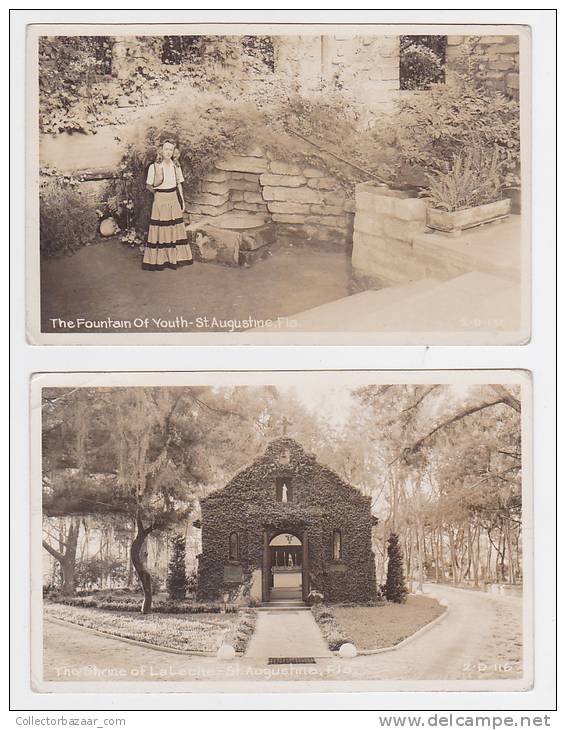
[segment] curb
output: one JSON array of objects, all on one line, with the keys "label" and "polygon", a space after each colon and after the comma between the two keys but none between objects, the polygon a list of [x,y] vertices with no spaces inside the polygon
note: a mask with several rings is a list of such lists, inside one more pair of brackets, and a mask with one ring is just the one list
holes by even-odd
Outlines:
[{"label": "curb", "polygon": [[[182,650],[169,647],[164,647],[151,643],[120,636],[89,627],[84,626],[80,624],[55,617],[47,616],[44,621],[55,623],[66,627],[70,626],[92,634],[105,638],[109,638],[144,648],[148,648],[156,651],[186,656],[195,656],[216,658],[216,652],[208,652],[196,650]],[[242,656],[238,651],[236,656]]]}]

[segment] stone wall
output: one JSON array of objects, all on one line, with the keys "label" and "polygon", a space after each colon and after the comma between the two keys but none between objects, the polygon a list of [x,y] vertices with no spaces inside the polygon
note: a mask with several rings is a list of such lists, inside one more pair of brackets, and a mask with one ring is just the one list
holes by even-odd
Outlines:
[{"label": "stone wall", "polygon": [[201,182],[201,191],[186,204],[192,222],[234,211],[261,214],[266,220],[276,223],[278,238],[296,242],[325,244],[345,247],[350,243],[353,219],[353,201],[349,200],[339,182],[321,170],[304,165],[276,160],[258,148],[243,155],[233,155],[217,161]]},{"label": "stone wall", "polygon": [[[493,36],[482,36],[474,38],[477,43],[475,53],[481,64],[480,77],[489,86],[518,100],[520,84],[519,70],[520,40],[518,35],[495,35]],[[466,40],[466,36],[447,36],[447,64],[449,68],[456,60]]]},{"label": "stone wall", "polygon": [[426,277],[424,264],[416,259],[412,248],[412,237],[425,230],[426,204],[424,200],[407,197],[406,194],[379,187],[371,183],[361,183],[356,188],[356,213],[354,221],[352,264],[355,276],[379,287],[406,283]]},{"label": "stone wall", "polygon": [[304,94],[320,89],[323,84],[346,90],[354,97],[364,101],[370,113],[377,111],[390,103],[399,87],[399,36],[361,36],[325,35],[321,36],[298,36],[278,37],[275,46],[275,66],[277,70],[286,73],[296,79],[299,91]]}]

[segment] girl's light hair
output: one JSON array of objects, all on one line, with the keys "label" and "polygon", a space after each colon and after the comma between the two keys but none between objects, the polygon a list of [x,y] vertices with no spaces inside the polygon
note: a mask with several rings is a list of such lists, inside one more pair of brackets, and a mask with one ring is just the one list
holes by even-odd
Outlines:
[{"label": "girl's light hair", "polygon": [[173,145],[174,149],[172,157],[173,162],[178,163],[180,156],[180,151],[176,141],[171,138],[164,138],[160,143],[156,151],[156,162],[162,162],[163,160],[162,148],[166,143]]}]

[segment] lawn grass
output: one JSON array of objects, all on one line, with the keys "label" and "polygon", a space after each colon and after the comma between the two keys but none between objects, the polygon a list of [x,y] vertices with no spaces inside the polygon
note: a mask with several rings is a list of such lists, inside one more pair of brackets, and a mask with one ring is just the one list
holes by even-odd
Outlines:
[{"label": "lawn grass", "polygon": [[396,645],[441,615],[446,609],[438,603],[435,599],[423,596],[409,596],[405,604],[387,603],[370,606],[318,606],[313,608],[313,614],[330,649],[336,651],[343,643],[351,642],[360,650],[370,650],[390,647]]},{"label": "lawn grass", "polygon": [[440,605],[437,600],[424,596],[409,596],[406,603],[402,604],[390,603],[366,607],[333,607],[332,611],[344,633],[352,640],[358,649],[367,650],[384,648],[396,645],[426,625],[445,612],[446,608]]},{"label": "lawn grass", "polygon": [[237,650],[243,651],[253,631],[255,612],[247,612],[227,614],[200,613],[195,615],[185,614],[181,617],[177,615],[157,614],[146,615],[56,604],[48,604],[44,606],[45,616],[67,621],[88,628],[95,629],[113,636],[147,642],[159,647],[179,650],[215,653],[221,644],[226,640],[234,644]]}]

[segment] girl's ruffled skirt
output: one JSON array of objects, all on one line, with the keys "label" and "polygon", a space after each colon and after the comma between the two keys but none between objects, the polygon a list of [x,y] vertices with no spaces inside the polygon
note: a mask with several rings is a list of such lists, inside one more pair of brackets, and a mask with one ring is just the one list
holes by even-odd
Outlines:
[{"label": "girl's ruffled skirt", "polygon": [[192,264],[193,260],[191,249],[187,239],[186,231],[184,225],[182,210],[178,199],[176,189],[161,191],[156,191],[152,208],[150,224],[143,259],[142,268],[148,270],[162,270],[166,268],[176,269],[181,266]]}]

